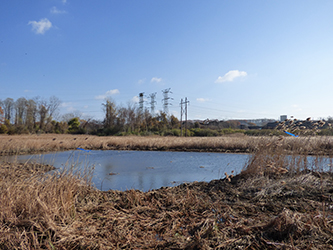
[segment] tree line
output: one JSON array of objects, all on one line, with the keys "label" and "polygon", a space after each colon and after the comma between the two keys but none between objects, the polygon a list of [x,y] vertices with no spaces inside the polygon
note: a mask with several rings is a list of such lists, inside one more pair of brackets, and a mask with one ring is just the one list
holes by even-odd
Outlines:
[{"label": "tree line", "polygon": [[105,135],[142,134],[158,134],[177,133],[171,130],[179,128],[179,121],[175,116],[166,114],[161,111],[157,114],[150,114],[147,109],[143,110],[135,104],[129,102],[126,107],[122,106],[117,106],[112,99],[107,99],[102,105],[105,115],[104,120],[97,120],[90,118],[83,119],[79,112],[68,113],[61,116],[58,113],[61,102],[59,98],[53,96],[48,99],[37,97],[30,99],[22,97],[16,100],[9,98],[0,101],[0,134],[17,134],[40,133],[64,133]]},{"label": "tree line", "polygon": [[0,126],[0,133],[17,134],[26,133],[49,132],[56,132],[56,128],[61,124],[55,121],[53,117],[57,112],[61,102],[58,97],[52,96],[48,99],[45,99],[40,97],[36,97],[31,99],[27,99],[23,97],[20,98],[15,101],[11,97],[4,100],[0,100],[1,113]]},{"label": "tree line", "polygon": [[224,134],[229,129],[237,129],[239,124],[234,121],[227,121],[217,128],[208,128],[197,122],[188,124],[187,131],[181,130],[181,125],[177,117],[161,111],[152,114],[148,109],[131,102],[128,102],[126,106],[116,105],[115,101],[110,98],[106,99],[102,106],[104,113],[104,120],[99,120],[88,118],[83,118],[79,112],[75,112],[59,115],[59,109],[61,102],[59,98],[52,96],[48,99],[37,97],[27,99],[23,97],[16,100],[9,98],[0,101],[0,134],[58,133],[59,134],[67,133],[78,134],[107,135],[169,135],[180,136],[183,131],[183,135],[192,136],[214,136]]}]

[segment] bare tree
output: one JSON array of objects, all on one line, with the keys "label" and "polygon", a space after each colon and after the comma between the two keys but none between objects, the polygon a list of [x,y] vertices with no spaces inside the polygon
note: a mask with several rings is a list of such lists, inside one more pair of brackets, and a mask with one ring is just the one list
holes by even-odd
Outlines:
[{"label": "bare tree", "polygon": [[103,104],[105,113],[104,126],[106,128],[111,128],[116,124],[117,114],[116,105],[114,101],[110,98],[107,98],[105,104]]},{"label": "bare tree", "polygon": [[59,107],[61,103],[61,102],[57,97],[53,96],[51,96],[49,100],[49,102],[46,100],[39,97],[36,97],[35,100],[37,104],[37,111],[39,115],[40,130],[41,128],[42,130],[45,126],[45,125],[49,124],[52,120],[53,115],[55,114]]},{"label": "bare tree", "polygon": [[127,105],[127,122],[129,130],[133,131],[135,130],[136,120],[136,108],[135,104],[131,103],[133,102],[128,102]]},{"label": "bare tree", "polygon": [[30,99],[27,101],[26,108],[26,116],[25,123],[28,129],[29,130],[31,131],[36,126],[37,114],[37,105],[35,101],[36,100]]},{"label": "bare tree", "polygon": [[14,104],[15,104],[13,99],[12,98],[8,98],[3,101],[3,106],[5,118],[6,119],[10,121],[11,121],[13,109],[14,109]]},{"label": "bare tree", "polygon": [[27,101],[24,97],[20,97],[22,98],[17,99],[15,103],[15,124],[17,125],[21,125],[25,123],[25,121],[24,121],[26,113]]},{"label": "bare tree", "polygon": [[51,122],[52,119],[56,114],[61,103],[60,99],[54,96],[51,96],[49,99],[49,101],[47,105],[47,109],[49,114],[49,117],[51,120],[47,122]]},{"label": "bare tree", "polygon": [[74,118],[78,118],[81,119],[83,115],[80,111],[76,110],[75,111],[68,113],[65,114],[61,116],[61,120],[67,122],[68,122],[72,119]]}]

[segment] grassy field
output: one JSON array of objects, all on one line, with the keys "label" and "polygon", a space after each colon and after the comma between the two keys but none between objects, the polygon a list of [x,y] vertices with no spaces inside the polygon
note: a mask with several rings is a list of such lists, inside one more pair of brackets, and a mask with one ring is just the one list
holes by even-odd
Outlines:
[{"label": "grassy field", "polygon": [[253,137],[241,135],[233,135],[217,137],[169,137],[153,136],[149,137],[131,136],[112,136],[102,137],[86,135],[72,135],[42,134],[40,135],[0,135],[0,155],[30,154],[44,152],[72,150],[78,147],[90,150],[92,149],[99,150],[132,150],[191,151],[222,152],[239,152],[246,153],[255,152],[260,145],[267,145],[279,143],[280,147],[287,151],[293,151],[301,154],[316,155],[331,154],[333,147],[333,137],[316,136],[310,137],[301,137],[297,138],[284,136],[280,137],[275,136],[271,137]]},{"label": "grassy field", "polygon": [[[91,170],[88,165],[84,172],[78,171],[75,167],[67,168],[60,172],[45,173],[53,167],[29,164],[5,163],[0,164],[0,249],[333,249],[333,178],[332,161],[326,162],[326,172],[321,164],[324,158],[322,154],[314,155],[314,160],[310,163],[304,153],[329,152],[330,142],[329,138],[249,138],[245,137],[195,138],[98,137],[65,135],[59,136],[43,135],[39,136],[29,136],[23,140],[22,136],[1,137],[2,152],[25,153],[38,151],[63,150],[77,147],[107,149],[114,147],[124,148],[128,145],[134,149],[149,145],[146,149],[167,150],[178,150],[182,148],[200,150],[214,150],[214,146],[226,149],[243,147],[253,152],[241,174],[209,182],[197,182],[145,192],[130,190],[124,192],[116,191],[98,191],[91,186]],[[63,143],[69,148],[54,148],[56,140]],[[168,147],[162,149],[163,140]]]}]

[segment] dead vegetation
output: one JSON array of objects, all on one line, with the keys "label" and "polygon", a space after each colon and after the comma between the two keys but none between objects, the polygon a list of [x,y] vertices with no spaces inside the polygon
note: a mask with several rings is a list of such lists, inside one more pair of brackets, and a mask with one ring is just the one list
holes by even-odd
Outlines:
[{"label": "dead vegetation", "polygon": [[[197,182],[145,192],[135,190],[102,192],[92,188],[89,181],[89,171],[85,174],[72,169],[59,173],[47,174],[29,169],[38,169],[38,166],[1,164],[0,199],[0,249],[333,249],[333,178],[331,169],[324,171],[320,164],[324,162],[321,156],[316,156],[313,161],[307,161],[299,155],[287,155],[281,140],[274,140],[257,145],[257,148],[242,172],[238,175],[208,182]],[[20,175],[15,174],[23,167],[28,169]],[[279,171],[280,167],[287,171]]]},{"label": "dead vegetation", "polygon": [[318,137],[300,137],[296,138],[288,136],[279,137],[275,136],[271,137],[252,137],[241,135],[229,135],[217,137],[172,137],[150,136],[140,137],[142,136],[108,136],[102,137],[87,135],[73,135],[65,134],[61,135],[53,134],[42,134],[40,135],[0,135],[0,155],[32,154],[37,153],[57,151],[72,150],[78,147],[89,150],[142,150],[171,151],[189,151],[212,152],[249,153],[253,153],[262,145],[275,145],[279,144],[279,148],[289,152],[296,152],[305,155],[329,155],[333,148],[333,137]]}]

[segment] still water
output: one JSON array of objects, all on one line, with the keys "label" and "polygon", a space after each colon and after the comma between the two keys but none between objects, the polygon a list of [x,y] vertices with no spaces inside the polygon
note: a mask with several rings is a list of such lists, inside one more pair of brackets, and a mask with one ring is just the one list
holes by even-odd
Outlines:
[{"label": "still water", "polygon": [[104,190],[118,190],[137,189],[142,191],[146,191],[162,187],[178,185],[185,182],[202,181],[210,181],[214,179],[225,178],[225,171],[230,175],[232,170],[236,173],[240,172],[248,159],[248,155],[244,154],[209,153],[187,152],[167,152],[145,151],[106,151],[94,150],[87,152],[79,150],[28,156],[18,156],[18,161],[23,162],[28,160],[41,163],[50,164],[60,169],[67,165],[76,165],[82,168],[89,166],[94,166],[94,175],[92,180],[97,189]]}]

